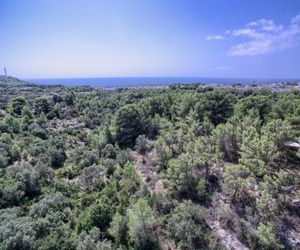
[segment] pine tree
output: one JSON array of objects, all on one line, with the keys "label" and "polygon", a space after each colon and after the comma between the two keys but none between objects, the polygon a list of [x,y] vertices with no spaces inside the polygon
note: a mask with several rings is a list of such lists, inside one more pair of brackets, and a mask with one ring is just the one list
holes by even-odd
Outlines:
[{"label": "pine tree", "polygon": [[169,190],[180,197],[187,197],[191,198],[195,196],[196,192],[196,185],[197,183],[195,178],[194,177],[194,166],[188,154],[182,154],[178,159],[174,159],[170,160],[167,172],[168,180]]},{"label": "pine tree", "polygon": [[282,247],[278,242],[277,238],[274,232],[273,226],[271,223],[267,222],[268,223],[263,223],[261,222],[258,227],[255,233],[259,244],[262,249],[270,249],[268,250],[275,249],[281,249]]},{"label": "pine tree", "polygon": [[266,163],[270,160],[272,156],[276,151],[276,147],[273,142],[269,140],[267,136],[265,135],[260,136],[256,130],[253,126],[249,126],[243,133],[243,136],[240,155],[241,153],[240,163],[246,166],[257,176],[263,176],[266,172]]},{"label": "pine tree", "polygon": [[159,170],[167,168],[167,164],[169,159],[171,159],[172,155],[172,152],[170,148],[166,143],[164,139],[159,139],[154,145],[154,153],[153,160]]},{"label": "pine tree", "polygon": [[237,163],[239,156],[239,149],[237,140],[236,129],[234,125],[230,123],[226,123],[228,124],[221,124],[216,127],[217,128],[213,130],[213,134],[214,142],[216,145],[216,152],[217,154],[221,154],[222,159],[233,163]]},{"label": "pine tree", "polygon": [[190,158],[197,167],[201,167],[205,169],[205,175],[206,179],[209,177],[210,173],[210,167],[214,164],[218,162],[220,158],[220,154],[218,154],[217,147],[213,137],[211,136],[204,136],[197,138],[192,145],[193,148],[190,152],[189,150]]},{"label": "pine tree", "polygon": [[269,191],[268,188],[264,187],[261,188],[260,196],[256,203],[256,207],[260,216],[263,218],[269,218],[277,213],[278,205],[276,200]]},{"label": "pine tree", "polygon": [[224,181],[224,188],[226,193],[230,196],[233,201],[238,200],[242,197],[241,196],[245,191],[249,184],[250,171],[249,170],[246,166],[242,165],[230,165],[225,168],[225,170],[223,175]]},{"label": "pine tree", "polygon": [[111,221],[109,230],[108,230],[111,236],[113,236],[116,243],[117,244],[126,244],[126,237],[128,228],[127,227],[127,217],[125,216],[123,216],[118,213],[117,213],[113,216],[112,221]]},{"label": "pine tree", "polygon": [[141,249],[149,249],[157,244],[156,236],[153,231],[153,229],[155,222],[155,215],[153,211],[149,205],[146,199],[141,198],[127,211],[128,217],[128,224],[129,234],[132,241]]},{"label": "pine tree", "polygon": [[138,109],[136,105],[132,104],[128,104],[130,105],[126,105],[119,109],[117,113],[115,118],[116,140],[119,145],[125,147],[130,147],[134,146],[136,138],[139,136],[137,135],[143,134],[143,128],[142,119]]},{"label": "pine tree", "polygon": [[123,177],[120,184],[121,184],[121,187],[129,194],[133,194],[138,188],[140,184],[140,178],[136,171],[134,166],[129,162],[127,162],[124,167],[122,173],[123,171]]}]

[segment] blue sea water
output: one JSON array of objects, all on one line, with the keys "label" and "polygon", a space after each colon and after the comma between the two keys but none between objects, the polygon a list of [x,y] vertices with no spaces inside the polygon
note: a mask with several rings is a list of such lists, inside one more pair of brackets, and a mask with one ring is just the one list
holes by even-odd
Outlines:
[{"label": "blue sea water", "polygon": [[300,80],[292,79],[266,79],[244,78],[216,78],[194,77],[101,77],[97,78],[66,78],[32,79],[25,79],[33,83],[40,84],[44,84],[55,85],[59,84],[69,86],[87,86],[108,88],[129,87],[154,86],[165,86],[173,84],[190,84],[194,83],[213,84],[243,84],[262,83],[285,82],[297,82]]}]

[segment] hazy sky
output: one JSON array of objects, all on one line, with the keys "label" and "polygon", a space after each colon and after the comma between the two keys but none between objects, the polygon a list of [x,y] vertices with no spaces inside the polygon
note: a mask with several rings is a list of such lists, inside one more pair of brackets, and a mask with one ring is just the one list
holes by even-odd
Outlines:
[{"label": "hazy sky", "polygon": [[131,76],[186,76],[243,77],[300,78],[300,0],[104,0],[0,0],[0,67],[6,66],[10,75],[25,78],[64,77]]}]

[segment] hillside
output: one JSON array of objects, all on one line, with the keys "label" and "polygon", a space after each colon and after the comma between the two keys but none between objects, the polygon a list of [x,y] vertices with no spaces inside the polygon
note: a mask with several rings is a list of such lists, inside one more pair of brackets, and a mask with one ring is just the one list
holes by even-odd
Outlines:
[{"label": "hillside", "polygon": [[85,87],[42,86],[26,84],[16,78],[9,78],[5,84],[0,76],[0,249],[187,249],[296,249],[300,247],[300,154],[299,150],[300,124],[300,92],[295,90],[282,92],[229,87],[225,88],[215,88],[199,85],[176,86],[160,89],[128,89],[104,90]]},{"label": "hillside", "polygon": [[13,77],[10,76],[6,77],[2,75],[0,75],[0,85],[4,85],[3,84],[12,86],[16,86],[24,84],[28,84],[28,82],[23,81],[17,78]]}]

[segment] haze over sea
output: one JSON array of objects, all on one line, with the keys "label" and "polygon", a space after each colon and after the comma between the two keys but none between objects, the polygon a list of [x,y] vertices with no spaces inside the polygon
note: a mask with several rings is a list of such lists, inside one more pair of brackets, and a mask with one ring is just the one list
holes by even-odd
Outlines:
[{"label": "haze over sea", "polygon": [[94,87],[112,88],[123,87],[142,87],[153,86],[151,87],[160,86],[167,86],[173,84],[190,84],[194,83],[213,84],[251,84],[283,82],[299,82],[299,79],[266,79],[244,78],[221,78],[199,77],[100,77],[96,78],[58,78],[36,79],[25,79],[31,82],[39,84],[45,84],[54,85],[59,84],[69,86],[81,86],[86,85]]}]

